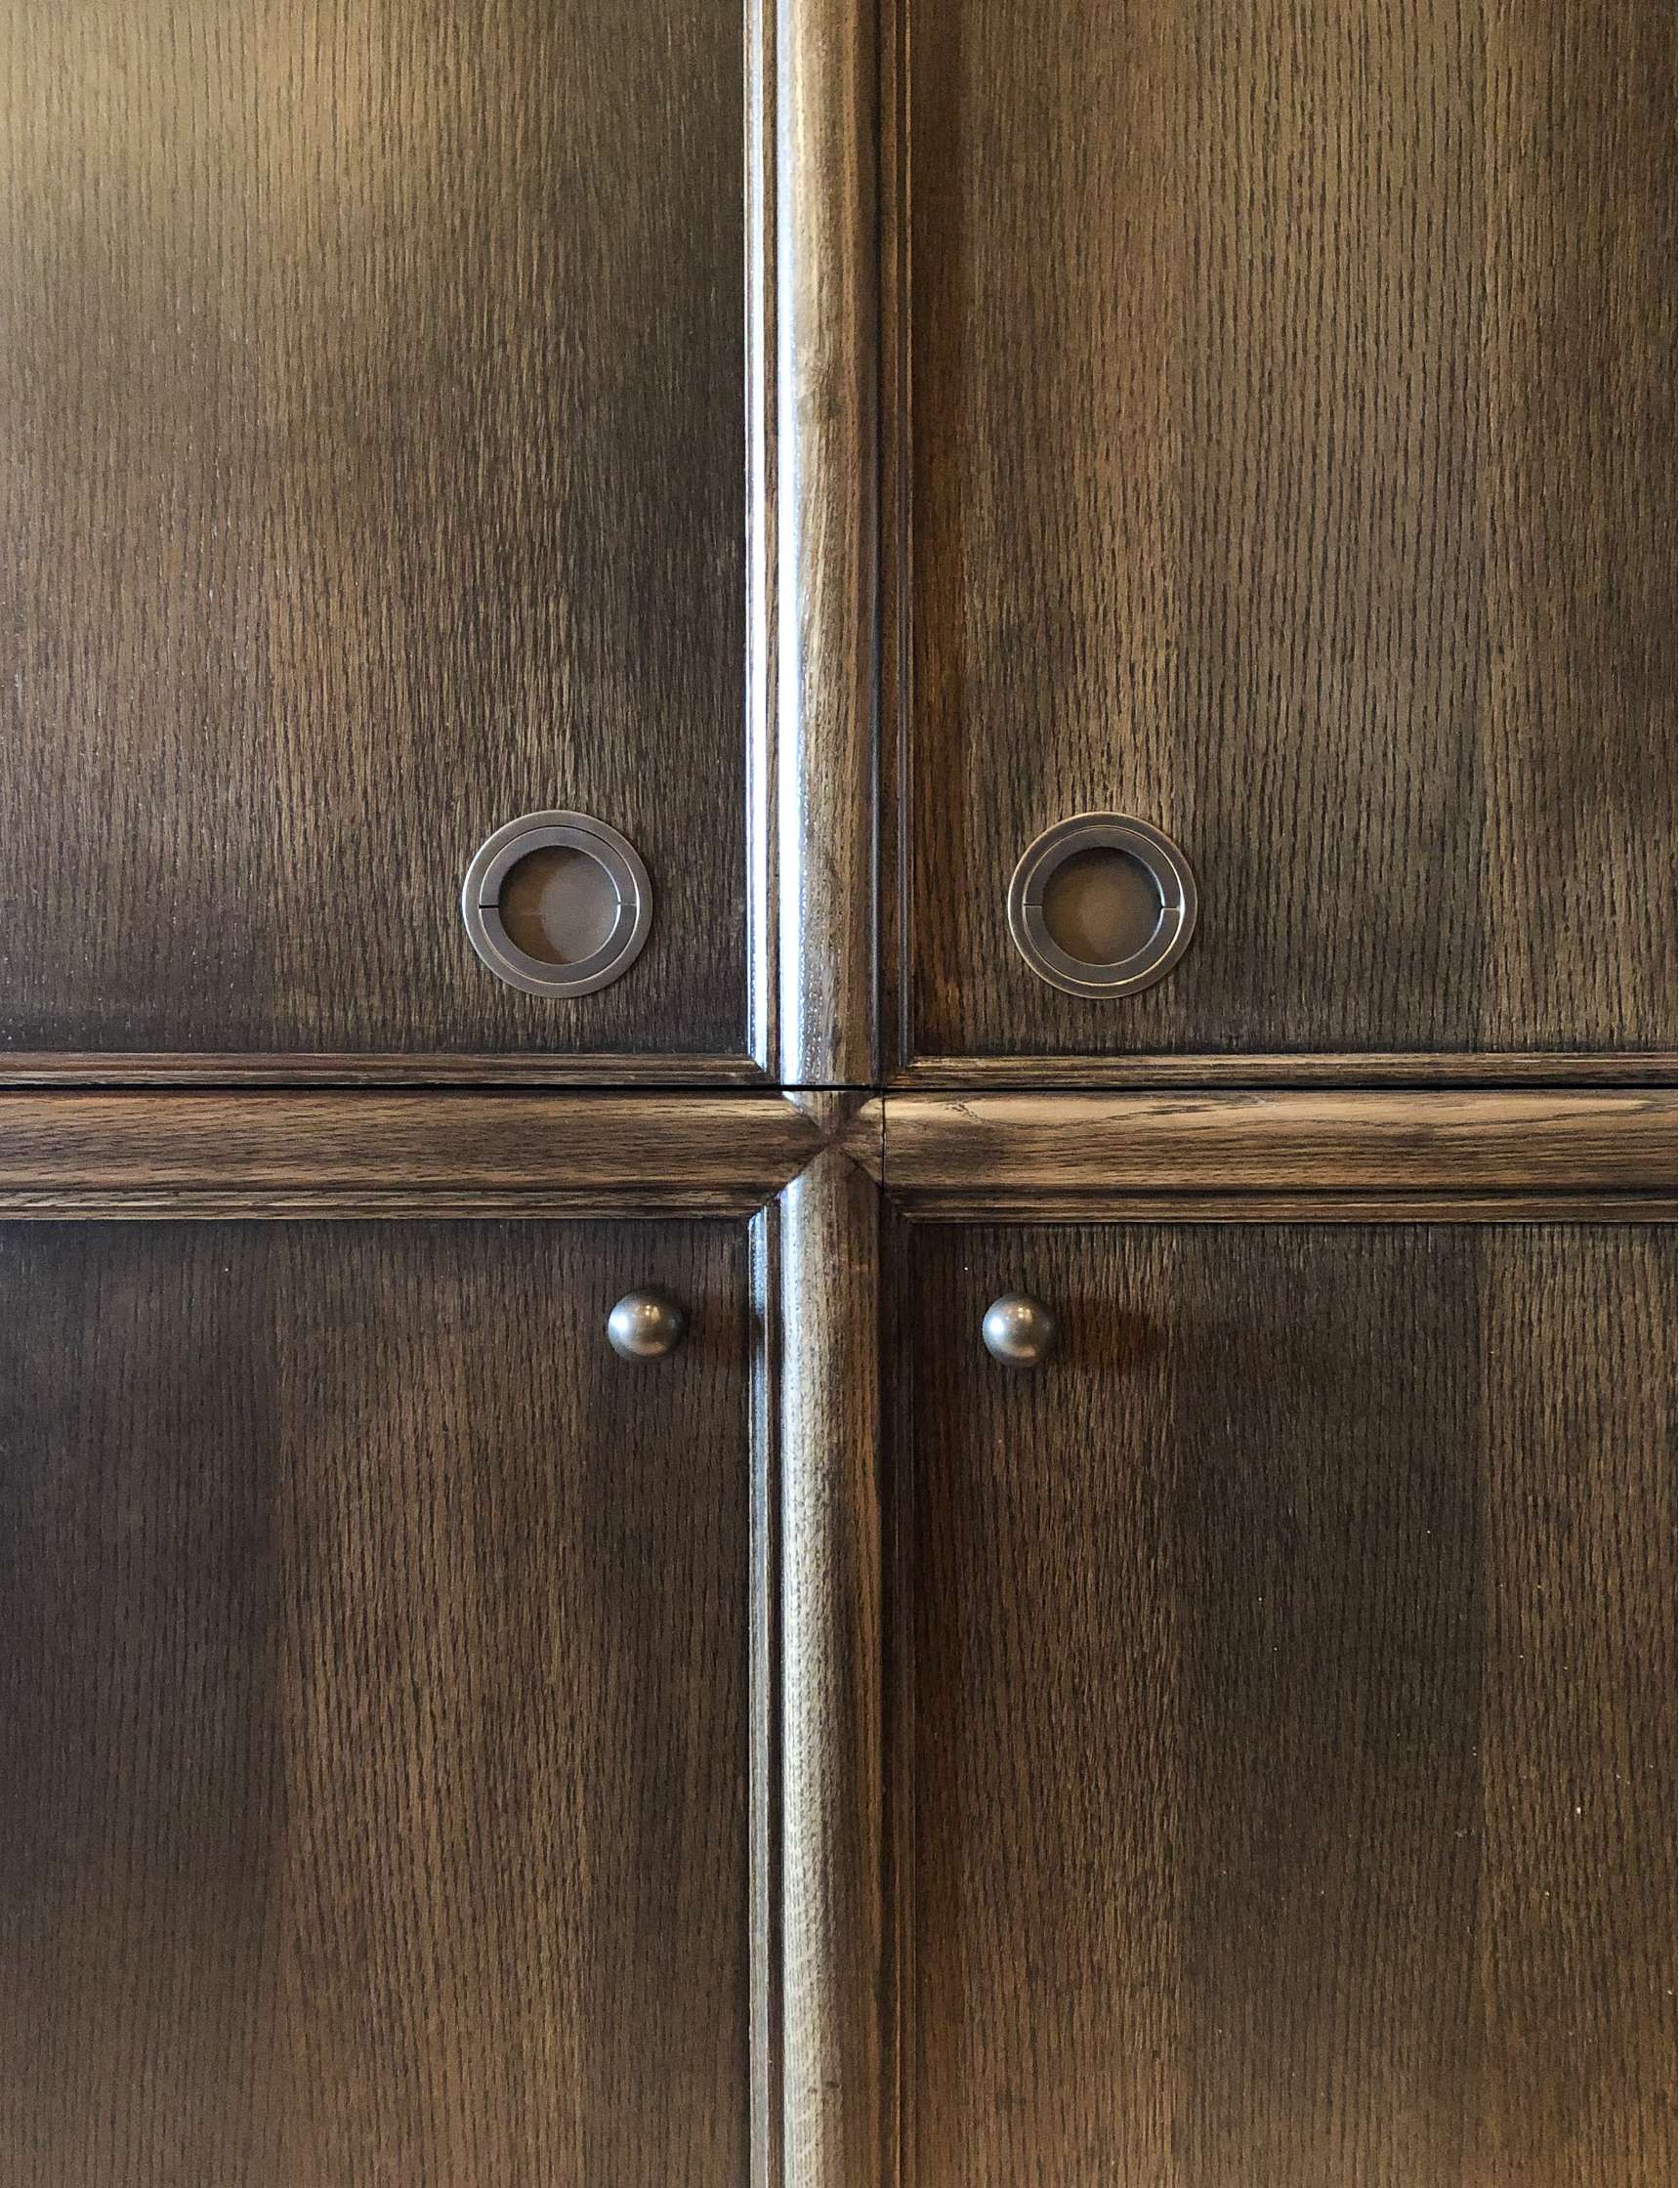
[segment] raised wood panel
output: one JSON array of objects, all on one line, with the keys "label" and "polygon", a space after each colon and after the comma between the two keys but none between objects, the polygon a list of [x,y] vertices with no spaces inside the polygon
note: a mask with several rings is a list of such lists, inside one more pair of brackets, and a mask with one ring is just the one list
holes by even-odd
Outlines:
[{"label": "raised wood panel", "polygon": [[[887,678],[899,728],[894,1007],[901,1060],[1071,1056],[1259,1055],[1671,1050],[1673,1043],[1672,20],[1662,10],[1521,0],[1294,7],[1255,0],[1200,11],[1155,0],[899,4],[895,294]],[[1035,980],[1009,943],[1005,887],[1021,851],[1047,824],[1090,807],[1136,813],[1182,842],[1202,883],[1199,934],[1163,986],[1118,1004],[1068,998]]]},{"label": "raised wood panel", "polygon": [[[893,1495],[898,1545],[889,1644],[897,1758],[895,1854],[904,2188],[1221,2187],[1241,2179],[1311,2188],[1657,2188],[1673,2177],[1672,1241],[1652,1229],[914,1227],[898,1231],[896,1326],[908,1330]],[[1063,1350],[1040,1372],[1009,1374],[985,1355],[977,1326],[990,1297],[1016,1287],[1041,1295],[1065,1323]]]},{"label": "raised wood panel", "polygon": [[[30,1225],[0,1230],[0,1371],[7,1394],[0,1491],[0,2174],[47,2188],[525,2187],[525,2183],[745,2182],[748,2166],[748,1349],[745,1236],[740,1226],[444,1225]],[[610,1299],[631,1283],[662,1282],[690,1306],[693,1333],[671,1360],[631,1368],[608,1351],[602,1325]]]},{"label": "raised wood panel", "polygon": [[[21,1051],[416,1053],[666,1051],[745,1056],[746,1041],[743,63],[741,13],[710,6],[508,0],[468,8],[386,0],[101,0],[58,10],[0,4],[0,615],[7,761],[0,773],[0,1047]],[[646,858],[657,903],[648,949],[621,983],[574,1002],[524,996],[490,977],[464,941],[456,898],[471,851],[520,812],[576,806],[620,826]]]}]

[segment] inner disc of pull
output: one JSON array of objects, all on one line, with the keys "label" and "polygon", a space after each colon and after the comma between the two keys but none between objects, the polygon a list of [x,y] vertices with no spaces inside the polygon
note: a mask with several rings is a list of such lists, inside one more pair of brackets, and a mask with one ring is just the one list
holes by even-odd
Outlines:
[{"label": "inner disc of pull", "polygon": [[576,965],[604,948],[612,936],[619,914],[620,898],[609,870],[585,850],[569,845],[552,845],[531,851],[517,861],[501,882],[497,905],[504,930],[516,947],[540,962],[558,965]]},{"label": "inner disc of pull", "polygon": [[1157,879],[1140,860],[1121,848],[1102,846],[1075,853],[1054,868],[1043,883],[1042,909],[1044,924],[1053,943],[1072,959],[1091,965],[1109,965],[1134,957],[1149,946],[1162,921],[1163,900]]}]

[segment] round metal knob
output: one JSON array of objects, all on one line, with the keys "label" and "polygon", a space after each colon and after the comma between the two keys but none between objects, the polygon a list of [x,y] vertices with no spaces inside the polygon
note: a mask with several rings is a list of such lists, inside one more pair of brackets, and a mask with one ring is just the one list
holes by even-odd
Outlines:
[{"label": "round metal knob", "polygon": [[1041,1302],[1023,1293],[1010,1293],[992,1301],[982,1322],[982,1339],[992,1358],[1009,1368],[1026,1368],[1039,1367],[1054,1348],[1058,1332],[1055,1318]]},{"label": "round metal knob", "polygon": [[665,1292],[652,1288],[629,1291],[613,1305],[607,1322],[608,1340],[615,1353],[629,1362],[661,1359],[675,1350],[686,1333],[687,1318],[681,1306]]}]

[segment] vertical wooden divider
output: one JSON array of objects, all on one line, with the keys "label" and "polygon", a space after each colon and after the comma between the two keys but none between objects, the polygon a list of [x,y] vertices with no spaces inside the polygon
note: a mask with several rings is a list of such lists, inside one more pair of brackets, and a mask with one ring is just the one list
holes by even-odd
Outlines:
[{"label": "vertical wooden divider", "polygon": [[876,1075],[875,834],[876,830],[878,298],[876,40],[873,9],[844,0],[751,0],[748,29],[749,720],[751,820],[758,846],[751,916],[753,1052],[771,1077],[786,1086],[872,1086]]},{"label": "vertical wooden divider", "polygon": [[840,1145],[843,1129],[878,1077],[875,922],[878,679],[877,467],[879,269],[875,8],[846,0],[748,0],[747,78],[749,588],[747,694],[754,873],[749,908],[753,1057],[819,1123],[827,1144],[753,1223],[756,1327],[753,1659],[753,2188],[872,2188],[881,2167],[881,1574],[878,1466],[878,1186]]},{"label": "vertical wooden divider", "polygon": [[[763,1600],[755,1605],[755,2157],[761,2181],[795,2188],[865,2188],[878,2177],[880,2141],[881,1846],[881,1555],[878,1464],[878,1187],[833,1140],[757,1219],[755,1262],[760,1340],[755,1534],[765,1544]],[[818,1094],[803,1103],[833,1135],[853,1106],[843,1095]]]}]

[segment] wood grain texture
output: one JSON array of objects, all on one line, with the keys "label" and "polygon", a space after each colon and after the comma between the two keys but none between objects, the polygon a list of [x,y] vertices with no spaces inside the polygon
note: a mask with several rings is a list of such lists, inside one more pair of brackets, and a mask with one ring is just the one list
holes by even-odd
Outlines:
[{"label": "wood grain texture", "polygon": [[[896,1852],[905,2188],[1145,2188],[1287,2181],[1291,2188],[1657,2188],[1673,2176],[1672,1241],[1649,1230],[903,1228],[899,1230],[897,1310],[916,1330],[904,1363],[908,1439],[893,1450]],[[1031,1289],[1063,1319],[1063,1350],[1038,1373],[1009,1375],[985,1355],[978,1323],[990,1297]]]},{"label": "wood grain texture", "polygon": [[[899,358],[889,358],[888,673],[901,736],[887,870],[903,893],[887,966],[898,1067],[918,1058],[1109,1057],[1667,1050],[1673,1046],[1672,21],[1661,11],[1517,0],[1301,8],[1249,0],[1202,15],[1155,0],[899,4],[888,91]],[[1190,953],[1162,987],[1113,1006],[1065,997],[1036,980],[1009,944],[1004,899],[1015,861],[1044,826],[1089,808],[1119,808],[1167,828],[1198,870],[1203,913]]]},{"label": "wood grain texture", "polygon": [[777,359],[777,855],[779,908],[779,1079],[818,1087],[872,1084],[876,1075],[874,890],[876,814],[878,289],[875,11],[845,0],[790,0],[776,10],[777,198],[776,351]]},{"label": "wood grain texture", "polygon": [[1503,1197],[1529,1212],[1552,1196],[1593,1204],[1617,1196],[1636,1202],[1672,1202],[1675,1191],[1677,1099],[1673,1092],[1296,1090],[1259,1093],[891,1095],[868,1104],[847,1135],[854,1157],[875,1171],[899,1204],[925,1215],[963,1210],[1113,1214],[1179,1197],[1206,1198],[1222,1207],[1246,1199],[1263,1208],[1276,1197],[1309,1207],[1316,1199],[1406,1207],[1406,1197],[1421,1196],[1434,1205],[1462,1199],[1481,1208]]},{"label": "wood grain texture", "polygon": [[578,1052],[570,1055],[410,1054],[259,1054],[0,1050],[0,1086],[171,1086],[200,1088],[253,1085],[357,1086],[455,1086],[459,1085],[668,1087],[762,1086],[767,1083],[765,1071],[749,1057]]},{"label": "wood grain texture", "polygon": [[1516,1054],[1508,1052],[1424,1053],[1324,1052],[1314,1054],[1166,1055],[1106,1056],[923,1057],[883,1073],[887,1088],[1064,1091],[1094,1087],[1394,1086],[1671,1086],[1677,1077],[1674,1051]]},{"label": "wood grain texture", "polygon": [[[880,1365],[877,1189],[837,1145],[830,1145],[790,1184],[776,1213],[779,1287],[772,1305],[780,1492],[780,1712],[782,1994],[782,2162],[784,2188],[864,2188],[881,2177],[880,2004],[881,1987],[881,1704]],[[827,1133],[839,1132],[847,1105],[832,1095],[807,1098]]]},{"label": "wood grain texture", "polygon": [[[0,1478],[0,2174],[43,2188],[504,2188],[745,2179],[747,2139],[747,1403],[744,1240],[738,1227],[443,1226],[24,1226],[0,1231],[0,1355],[8,1400]],[[602,1332],[610,1300],[631,1282],[662,1282],[689,1305],[693,1331],[678,1355],[650,1368],[616,1361]]]},{"label": "wood grain texture", "polygon": [[[102,0],[52,14],[14,0],[0,7],[0,595],[8,760],[0,776],[0,1046],[23,1051],[746,1053],[742,57],[740,14],[685,0],[651,11],[621,0],[492,0],[469,10],[387,0],[269,0],[233,14],[208,0]],[[469,856],[493,827],[525,811],[576,806],[622,827],[648,862],[656,901],[649,947],[621,983],[572,1002],[523,996],[484,971],[464,940],[456,898]]]},{"label": "wood grain texture", "polygon": [[46,1215],[430,1215],[483,1212],[646,1214],[651,1212],[748,1214],[780,1189],[822,1142],[819,1125],[779,1095],[573,1094],[315,1093],[49,1093],[0,1095],[0,1210]]}]

